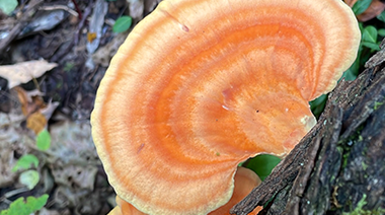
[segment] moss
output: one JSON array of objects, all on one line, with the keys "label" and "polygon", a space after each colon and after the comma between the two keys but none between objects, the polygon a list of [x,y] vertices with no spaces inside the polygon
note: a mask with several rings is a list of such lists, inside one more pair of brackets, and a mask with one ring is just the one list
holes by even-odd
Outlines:
[{"label": "moss", "polygon": [[357,206],[353,211],[349,212],[343,212],[343,215],[359,215],[364,213],[362,212],[366,211],[362,208],[367,204],[366,199],[366,194],[363,194],[363,196],[359,202],[358,201]]},{"label": "moss", "polygon": [[357,206],[353,211],[349,212],[343,212],[343,215],[380,215],[385,213],[385,209],[384,208],[380,208],[373,210],[364,210],[363,207],[367,204],[366,199],[366,194],[363,194],[363,196],[361,200],[357,203]]},{"label": "moss", "polygon": [[342,154],[342,168],[345,168],[347,166],[348,162],[348,158],[350,154],[350,146],[349,148],[345,146],[337,146],[337,148],[338,152]]},{"label": "moss", "polygon": [[365,162],[362,162],[361,164],[364,171],[366,171],[366,170],[368,166]]},{"label": "moss", "polygon": [[374,104],[374,108],[372,109],[377,110],[382,104],[383,106],[384,102],[375,102]]},{"label": "moss", "polygon": [[348,163],[348,158],[350,154],[350,150],[348,153],[347,151],[344,155],[343,153],[343,162],[342,167],[345,168],[346,168],[346,167]]},{"label": "moss", "polygon": [[362,138],[361,133],[362,129],[363,131],[364,125],[360,125],[357,129],[354,134],[350,136],[346,139],[339,140],[337,144],[337,149],[342,155],[342,168],[344,168],[347,166],[348,162],[348,158],[350,154],[351,150],[351,147],[358,142],[364,141],[363,140],[363,136]]},{"label": "moss", "polygon": [[358,137],[358,141],[363,141],[363,138],[360,134]]}]

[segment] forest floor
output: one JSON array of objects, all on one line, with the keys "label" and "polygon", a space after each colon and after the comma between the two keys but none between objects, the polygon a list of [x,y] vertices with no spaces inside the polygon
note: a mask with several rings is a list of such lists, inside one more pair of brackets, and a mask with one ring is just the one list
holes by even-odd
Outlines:
[{"label": "forest floor", "polygon": [[[13,201],[21,197],[49,195],[47,204],[38,214],[107,214],[114,205],[115,193],[109,185],[93,144],[89,120],[98,86],[105,72],[111,58],[125,38],[129,30],[123,33],[113,33],[112,28],[116,19],[128,13],[133,19],[133,26],[157,5],[158,0],[140,1],[127,1],[123,0],[111,1],[99,0],[87,1],[55,0],[49,1],[31,0],[21,1],[14,11],[7,15],[0,12],[0,66],[0,100],[0,211],[7,209]],[[50,139],[43,148],[37,144],[38,135],[44,130],[48,131]],[[18,160],[31,155],[38,159],[21,168]],[[20,170],[14,170],[16,165]]]}]

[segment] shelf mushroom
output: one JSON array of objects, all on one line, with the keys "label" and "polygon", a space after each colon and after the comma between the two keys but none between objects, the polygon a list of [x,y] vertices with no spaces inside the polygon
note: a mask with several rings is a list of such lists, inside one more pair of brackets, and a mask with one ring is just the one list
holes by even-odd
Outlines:
[{"label": "shelf mushroom", "polygon": [[99,87],[91,118],[93,139],[109,180],[119,197],[145,214],[160,215],[184,214],[189,215],[207,214],[228,202],[232,195],[234,186],[234,176],[238,163],[259,154],[266,153],[282,156],[288,153],[313,126],[316,122],[307,102],[332,90],[343,73],[355,59],[360,40],[360,34],[357,22],[350,8],[338,0],[165,0],[152,13],[140,22],[130,34],[113,59]]},{"label": "shelf mushroom", "polygon": [[[234,177],[234,189],[233,194],[230,200],[226,204],[215,210],[209,213],[208,215],[224,215],[229,214],[230,209],[237,203],[247,196],[252,190],[254,188],[260,184],[261,182],[260,178],[251,170],[243,167],[238,167],[236,173]],[[118,195],[116,198],[117,206],[107,215],[146,215],[146,214],[138,210],[130,204],[121,199]],[[258,213],[262,208],[258,207],[249,214],[253,215]]]}]

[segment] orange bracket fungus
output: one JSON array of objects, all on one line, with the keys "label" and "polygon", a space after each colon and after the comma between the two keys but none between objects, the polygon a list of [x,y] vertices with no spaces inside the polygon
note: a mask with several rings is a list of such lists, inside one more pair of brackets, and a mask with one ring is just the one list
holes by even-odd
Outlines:
[{"label": "orange bracket fungus", "polygon": [[[247,196],[252,190],[254,188],[260,184],[261,182],[260,178],[251,170],[243,167],[238,167],[237,171],[234,177],[234,189],[233,194],[229,202],[217,209],[209,213],[209,215],[222,215],[229,214],[230,209],[237,203]],[[130,204],[122,199],[118,196],[116,196],[116,201],[118,206],[113,209],[108,215],[146,215],[146,214],[138,210]],[[261,209],[261,207],[258,207],[251,213],[254,214],[258,213]]]},{"label": "orange bracket fungus", "polygon": [[316,123],[307,102],[332,90],[343,71],[349,68],[356,56],[360,39],[358,24],[350,8],[339,0],[165,0],[160,3],[156,10],[140,22],[130,34],[113,59],[100,85],[91,118],[93,138],[111,184],[119,197],[145,214],[160,215],[182,214],[187,215],[207,214],[228,202],[233,193],[235,172],[239,163],[258,154],[265,153],[285,156]]}]

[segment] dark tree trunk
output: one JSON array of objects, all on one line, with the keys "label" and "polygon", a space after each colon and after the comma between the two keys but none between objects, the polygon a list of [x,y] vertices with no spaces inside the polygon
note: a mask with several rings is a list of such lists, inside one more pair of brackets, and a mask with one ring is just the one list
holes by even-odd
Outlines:
[{"label": "dark tree trunk", "polygon": [[354,82],[341,81],[336,88],[330,95],[324,112],[321,116],[317,125],[313,128],[281,163],[274,169],[272,173],[261,185],[256,188],[242,201],[232,209],[232,213],[239,215],[245,215],[252,211],[258,204],[266,207],[259,214],[346,214],[385,214],[385,82],[385,52],[383,49],[368,61],[366,70]]}]

